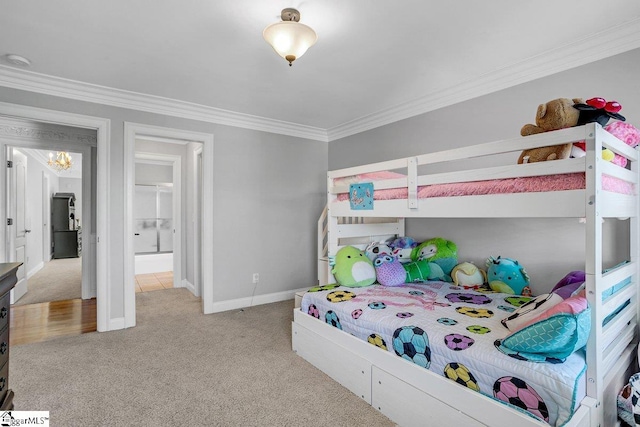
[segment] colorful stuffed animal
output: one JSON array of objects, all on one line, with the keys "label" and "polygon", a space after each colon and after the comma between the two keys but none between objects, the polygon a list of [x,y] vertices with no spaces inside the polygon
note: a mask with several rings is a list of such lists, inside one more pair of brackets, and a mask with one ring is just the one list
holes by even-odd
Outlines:
[{"label": "colorful stuffed animal", "polygon": [[486,260],[487,274],[487,278],[490,288],[495,291],[505,293],[518,295],[531,296],[530,279],[525,269],[515,260],[508,258],[502,258],[499,256],[496,258],[490,257]]},{"label": "colorful stuffed animal", "polygon": [[364,252],[367,257],[373,262],[377,256],[384,254],[392,254],[392,249],[390,245],[391,243],[391,239],[389,239],[385,241],[373,242],[369,243]]},{"label": "colorful stuffed animal", "polygon": [[453,283],[459,286],[470,287],[478,287],[487,282],[487,276],[486,272],[470,262],[464,262],[455,266],[451,272],[451,276]]},{"label": "colorful stuffed animal", "polygon": [[[439,268],[436,264],[432,264],[425,260],[421,260],[402,264],[406,272],[405,283],[420,283],[425,282],[429,280],[444,280],[439,278],[437,279],[429,279],[432,275],[431,267],[432,265]],[[439,277],[444,275],[440,269],[440,273],[435,273]]]},{"label": "colorful stuffed animal", "polygon": [[406,273],[403,266],[396,257],[386,254],[381,254],[375,258],[373,263],[376,272],[377,282],[384,286],[400,286],[405,283]]},{"label": "colorful stuffed animal", "polygon": [[330,262],[333,267],[332,272],[336,280],[340,285],[348,287],[362,287],[372,285],[376,280],[376,273],[372,262],[365,255],[362,251],[352,246],[345,246],[338,251],[334,257],[330,257]]},{"label": "colorful stuffed animal", "polygon": [[393,241],[390,245],[392,251],[392,255],[398,258],[399,262],[404,263],[402,264],[411,262],[411,254],[413,250],[418,244],[413,238],[409,237],[399,237]]},{"label": "colorful stuffed animal", "polygon": [[431,272],[429,280],[441,280],[451,282],[450,274],[453,268],[457,263],[457,247],[454,242],[438,237],[426,241],[417,246],[412,252],[411,257],[413,261],[429,260]]}]

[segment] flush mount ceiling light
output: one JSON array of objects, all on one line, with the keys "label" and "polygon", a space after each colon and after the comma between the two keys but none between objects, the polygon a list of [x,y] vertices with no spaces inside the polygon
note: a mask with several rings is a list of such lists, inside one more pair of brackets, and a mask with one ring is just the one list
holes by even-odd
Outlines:
[{"label": "flush mount ceiling light", "polygon": [[293,62],[304,54],[308,48],[314,45],[317,40],[317,36],[314,30],[307,26],[298,22],[300,19],[300,14],[297,9],[289,8],[284,8],[281,13],[282,22],[272,24],[265,28],[263,32],[263,37],[281,57],[288,61],[290,66]]},{"label": "flush mount ceiling light", "polygon": [[62,152],[57,152],[56,159],[53,159],[53,153],[50,152],[49,155],[48,165],[54,169],[59,171],[71,169],[72,165],[72,158],[67,152],[61,151]]},{"label": "flush mount ceiling light", "polygon": [[14,54],[9,54],[5,55],[5,57],[8,62],[14,65],[25,67],[27,67],[31,65],[31,61],[28,59],[22,56]]}]

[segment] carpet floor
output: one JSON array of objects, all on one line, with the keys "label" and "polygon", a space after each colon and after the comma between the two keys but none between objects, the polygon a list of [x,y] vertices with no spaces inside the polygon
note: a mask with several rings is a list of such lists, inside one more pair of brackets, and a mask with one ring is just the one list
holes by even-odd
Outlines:
[{"label": "carpet floor", "polygon": [[78,426],[137,425],[148,426],[200,425],[215,426],[390,426],[394,424],[366,403],[291,351],[292,300],[209,315],[201,315],[201,302],[185,289],[177,288],[136,294],[137,326],[130,329],[62,338],[39,343],[11,347],[10,387],[15,391],[15,410],[50,410],[51,425]]},{"label": "carpet floor", "polygon": [[66,258],[62,259],[54,259],[44,264],[45,266],[27,280],[27,293],[13,304],[16,305],[22,305],[81,298],[82,290],[82,266],[81,258]]}]

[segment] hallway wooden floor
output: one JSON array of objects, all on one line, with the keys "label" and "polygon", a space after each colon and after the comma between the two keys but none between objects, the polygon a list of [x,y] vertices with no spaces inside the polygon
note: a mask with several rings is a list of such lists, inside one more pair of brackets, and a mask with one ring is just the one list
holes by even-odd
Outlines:
[{"label": "hallway wooden floor", "polygon": [[[88,333],[97,331],[96,320],[96,298],[87,300],[77,299],[54,301],[23,305],[13,305],[11,309],[10,328],[10,346],[44,341],[59,337]],[[173,272],[165,272],[146,275],[136,275],[136,293],[160,290],[172,287]]]},{"label": "hallway wooden floor", "polygon": [[16,306],[12,307],[10,322],[10,346],[43,341],[58,337],[81,334],[96,331],[96,299],[83,300],[79,299],[74,299]]}]

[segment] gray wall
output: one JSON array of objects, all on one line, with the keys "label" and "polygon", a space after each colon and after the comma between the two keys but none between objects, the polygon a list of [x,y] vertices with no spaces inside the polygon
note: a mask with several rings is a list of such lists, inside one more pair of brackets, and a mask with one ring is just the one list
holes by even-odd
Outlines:
[{"label": "gray wall", "polygon": [[295,289],[316,284],[316,221],[324,205],[326,197],[327,144],[321,142],[113,107],[0,87],[0,99],[6,102],[111,119],[111,136],[109,151],[111,169],[109,186],[111,205],[109,216],[111,246],[109,255],[113,261],[112,270],[112,297],[110,318],[123,318],[123,278],[124,177],[124,121],[214,134],[214,169],[213,173],[214,223],[214,242],[203,242],[213,246],[214,259],[203,261],[213,263],[214,277],[214,302],[252,296],[251,275],[254,271],[260,273],[260,283],[255,293],[259,295]]},{"label": "gray wall", "polygon": [[[597,96],[619,101],[623,107],[621,112],[635,127],[640,127],[640,85],[635,84],[640,63],[640,50],[634,50],[610,58],[514,87],[335,141],[329,143],[329,170],[465,146],[517,136],[523,124],[533,123],[538,104],[560,97],[586,99]],[[477,219],[461,220],[439,219],[408,220],[406,234],[419,240],[441,235],[458,243],[460,261],[469,260],[481,264],[490,254],[517,258],[530,272],[534,292],[540,293],[550,289],[563,275],[572,270],[584,268],[583,259],[585,239],[583,225],[573,219],[551,220],[531,219],[509,220]],[[629,223],[607,220],[604,232],[610,236],[604,247],[607,265],[628,258],[628,242],[624,235]]]}]

